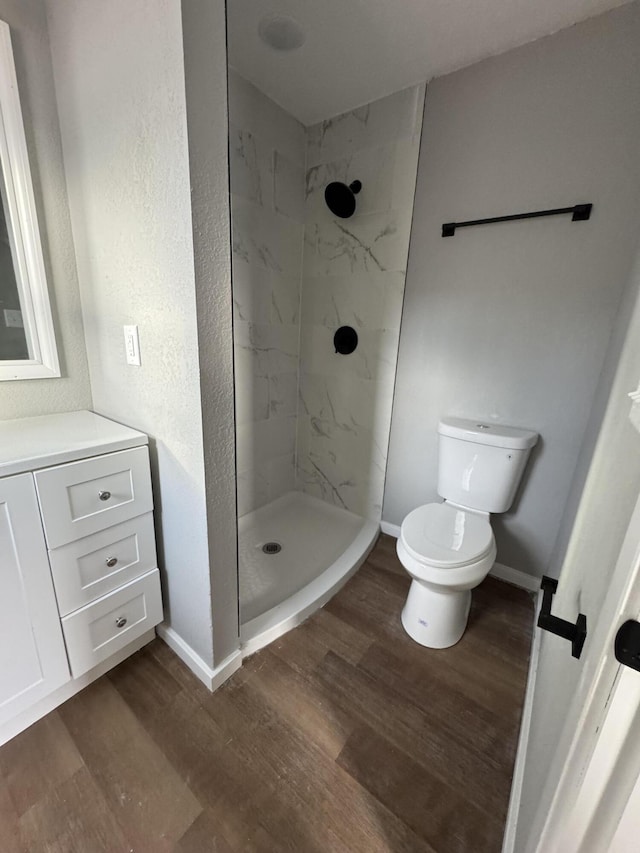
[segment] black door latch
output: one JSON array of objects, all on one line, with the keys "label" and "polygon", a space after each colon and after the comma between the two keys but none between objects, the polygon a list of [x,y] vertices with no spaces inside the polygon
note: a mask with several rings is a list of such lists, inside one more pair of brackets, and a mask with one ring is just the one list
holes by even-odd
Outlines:
[{"label": "black door latch", "polygon": [[615,651],[615,656],[618,662],[640,672],[640,623],[633,620],[628,620],[621,626],[616,635],[614,647]]},{"label": "black door latch", "polygon": [[572,645],[572,656],[579,659],[583,648],[587,633],[587,623],[585,614],[579,614],[575,624],[551,614],[552,599],[557,589],[558,581],[544,575],[540,584],[543,591],[543,600],[537,624],[541,628],[570,641]]}]

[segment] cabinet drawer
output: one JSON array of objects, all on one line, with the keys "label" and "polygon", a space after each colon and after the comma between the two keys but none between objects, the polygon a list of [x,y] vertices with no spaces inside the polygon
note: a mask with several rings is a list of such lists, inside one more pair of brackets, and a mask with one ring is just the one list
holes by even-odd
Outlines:
[{"label": "cabinet drawer", "polygon": [[47,541],[50,549],[87,536],[149,511],[153,508],[149,468],[148,449],[144,446],[34,472]]},{"label": "cabinet drawer", "polygon": [[60,615],[64,616],[157,567],[152,513],[148,513],[50,551],[49,555]]},{"label": "cabinet drawer", "polygon": [[72,676],[76,679],[159,623],[163,619],[159,573],[156,569],[63,618],[62,624]]}]

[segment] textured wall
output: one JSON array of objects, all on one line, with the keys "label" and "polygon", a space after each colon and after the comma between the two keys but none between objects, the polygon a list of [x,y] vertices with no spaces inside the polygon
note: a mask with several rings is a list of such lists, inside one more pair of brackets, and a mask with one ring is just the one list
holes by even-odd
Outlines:
[{"label": "textured wall", "polygon": [[229,186],[225,10],[222,0],[185,0],[182,9],[192,219],[204,450],[208,542],[212,598],[214,662],[216,666],[239,647],[239,630],[235,438]]},{"label": "textured wall", "polygon": [[68,205],[44,2],[40,0],[0,0],[0,16],[10,27],[29,156],[62,375],[55,379],[12,381],[0,382],[0,418],[24,417],[92,407],[75,258]]},{"label": "textured wall", "polygon": [[[87,344],[95,411],[150,434],[159,547],[167,622],[210,666],[213,662],[213,630],[200,387],[198,335],[191,222],[181,10],[179,0],[115,0],[98,4],[90,0],[51,0],[48,9],[53,62],[79,274],[81,282]],[[142,368],[126,365],[122,324],[139,324]]]},{"label": "textured wall", "polygon": [[[379,520],[381,513],[400,323],[425,88],[418,85],[308,128],[305,217],[306,221],[302,289],[300,394],[297,439],[298,484],[304,491],[356,513]],[[338,219],[327,209],[323,189],[332,181],[351,182],[356,179],[363,182],[355,214],[349,219]],[[348,356],[336,354],[333,342],[334,331],[342,325],[354,326],[360,339],[356,351]]]},{"label": "textured wall", "polygon": [[305,130],[301,124],[231,69],[229,93],[229,126],[232,221],[233,225],[233,284],[238,462],[238,509],[240,516],[295,488],[295,452],[299,346],[299,315],[304,213]]},{"label": "textured wall", "polygon": [[[437,421],[444,413],[538,429],[541,436],[513,510],[494,519],[499,561],[540,577],[549,564],[622,290],[631,265],[640,211],[640,102],[638,84],[640,77],[640,5],[636,3],[431,83],[428,89],[404,308],[384,510],[384,520],[398,524],[413,507],[436,499]],[[466,229],[445,240],[439,235],[442,222],[569,205],[581,201],[595,203],[591,221],[573,224],[568,216]]]}]

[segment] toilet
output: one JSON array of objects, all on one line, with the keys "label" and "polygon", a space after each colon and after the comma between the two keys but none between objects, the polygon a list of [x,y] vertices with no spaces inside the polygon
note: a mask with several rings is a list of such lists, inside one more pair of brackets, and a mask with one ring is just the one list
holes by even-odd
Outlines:
[{"label": "toilet", "polygon": [[401,617],[404,630],[419,644],[432,648],[446,648],[458,642],[465,631],[471,602],[471,590],[483,581],[496,561],[496,545],[490,522],[490,513],[503,513],[511,507],[531,449],[537,442],[538,434],[533,431],[448,416],[439,422],[439,462],[437,491],[445,502],[424,504],[410,512],[403,521],[397,543],[397,554],[402,564],[413,579]]}]

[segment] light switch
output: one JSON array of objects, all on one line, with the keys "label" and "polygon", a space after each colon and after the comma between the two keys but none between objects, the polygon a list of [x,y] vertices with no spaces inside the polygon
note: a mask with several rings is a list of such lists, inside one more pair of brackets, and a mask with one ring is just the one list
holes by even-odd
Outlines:
[{"label": "light switch", "polygon": [[124,331],[126,358],[127,364],[137,366],[141,366],[140,349],[138,331],[138,325],[126,325],[123,327]]}]

